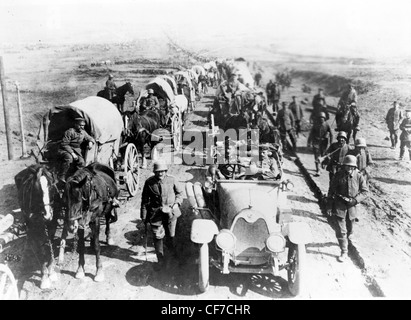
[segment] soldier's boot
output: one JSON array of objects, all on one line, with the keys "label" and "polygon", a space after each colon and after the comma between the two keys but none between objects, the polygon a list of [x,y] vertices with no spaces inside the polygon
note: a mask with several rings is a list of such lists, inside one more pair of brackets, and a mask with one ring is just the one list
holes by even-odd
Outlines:
[{"label": "soldier's boot", "polygon": [[403,147],[402,149],[401,147],[400,152],[399,160],[403,160],[403,158],[405,151]]},{"label": "soldier's boot", "polygon": [[154,245],[158,263],[154,267],[154,269],[157,271],[161,270],[164,266],[165,261],[164,260],[164,252],[163,239],[155,239],[154,237]]},{"label": "soldier's boot", "polygon": [[348,257],[348,242],[347,238],[342,238],[344,239],[338,239],[339,244],[341,249],[341,254],[337,259],[338,261],[342,263],[346,261]]},{"label": "soldier's boot", "polygon": [[175,245],[175,238],[173,237],[168,237],[166,244],[168,253],[165,255],[166,265],[169,266],[170,266],[171,262],[173,259],[177,259],[177,255]]}]

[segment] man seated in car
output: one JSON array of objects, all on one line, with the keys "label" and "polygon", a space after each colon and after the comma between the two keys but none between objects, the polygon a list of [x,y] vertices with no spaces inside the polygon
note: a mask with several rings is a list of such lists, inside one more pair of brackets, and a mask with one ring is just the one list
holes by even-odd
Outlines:
[{"label": "man seated in car", "polygon": [[260,160],[258,164],[254,162],[250,163],[250,165],[246,172],[246,180],[277,180],[281,179],[282,173],[281,166],[278,160],[273,157],[273,153],[269,149],[269,145],[264,145],[260,147]]}]

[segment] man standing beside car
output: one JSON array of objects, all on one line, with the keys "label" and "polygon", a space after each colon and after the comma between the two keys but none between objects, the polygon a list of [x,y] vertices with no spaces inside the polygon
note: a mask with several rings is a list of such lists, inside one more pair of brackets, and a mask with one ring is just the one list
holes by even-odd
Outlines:
[{"label": "man standing beside car", "polygon": [[358,204],[365,199],[369,191],[365,180],[363,176],[357,168],[357,158],[352,155],[346,155],[342,164],[342,169],[336,173],[331,182],[328,193],[327,210],[327,215],[336,217],[337,221],[337,229],[336,233],[341,251],[341,255],[337,258],[339,262],[343,262],[347,259],[348,253],[348,244],[353,242],[353,239],[355,224],[358,220],[359,213],[357,208]]},{"label": "man standing beside car", "polygon": [[[143,188],[141,203],[141,218],[145,225],[146,229],[150,226],[153,234],[155,251],[157,256],[158,263],[155,269],[160,270],[165,266],[165,256],[164,252],[163,239],[166,238],[166,245],[171,255],[176,256],[174,236],[177,222],[177,218],[181,215],[180,206],[183,200],[183,191],[181,187],[173,176],[167,175],[168,167],[166,163],[162,161],[155,161],[153,168],[154,176],[149,177],[146,181]],[[169,261],[169,254],[166,257]]]}]

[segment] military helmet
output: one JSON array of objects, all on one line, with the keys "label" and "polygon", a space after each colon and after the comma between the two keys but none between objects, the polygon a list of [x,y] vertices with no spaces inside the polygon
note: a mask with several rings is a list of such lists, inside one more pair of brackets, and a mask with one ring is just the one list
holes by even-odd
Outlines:
[{"label": "military helmet", "polygon": [[113,77],[113,75],[111,74],[109,74],[109,79],[112,79]]},{"label": "military helmet", "polygon": [[346,138],[344,139],[347,140],[347,135],[345,131],[340,131],[337,136],[337,139],[340,137]]},{"label": "military helmet", "polygon": [[149,90],[148,88],[148,92],[147,90],[148,94],[154,94],[154,90],[150,88]]},{"label": "military helmet", "polygon": [[355,156],[351,155],[346,155],[348,156],[345,156],[343,161],[343,165],[355,167],[357,167],[357,158]]},{"label": "military helmet", "polygon": [[326,119],[326,114],[324,112],[320,112],[318,116],[320,118],[322,118]]},{"label": "military helmet", "polygon": [[360,147],[366,147],[366,139],[364,138],[359,138],[355,140],[355,146]]},{"label": "military helmet", "polygon": [[160,161],[155,161],[153,167],[153,172],[162,171],[167,171],[168,169],[168,168],[167,164],[163,161],[158,160]]},{"label": "military helmet", "polygon": [[81,117],[78,117],[74,119],[75,123],[84,123],[85,124],[86,123],[85,119]]}]

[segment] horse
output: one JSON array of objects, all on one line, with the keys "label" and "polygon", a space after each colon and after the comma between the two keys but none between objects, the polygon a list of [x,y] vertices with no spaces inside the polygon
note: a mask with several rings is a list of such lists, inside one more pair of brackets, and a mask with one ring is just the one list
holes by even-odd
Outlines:
[{"label": "horse", "polygon": [[176,106],[181,114],[182,126],[183,128],[184,126],[184,125],[187,109],[188,111],[188,104],[189,104],[188,100],[184,94],[179,94],[181,95],[176,95],[175,98],[174,102],[171,106],[171,107]]},{"label": "horse", "polygon": [[55,271],[55,262],[52,244],[58,225],[58,219],[62,218],[64,202],[62,195],[56,185],[58,179],[44,165],[34,164],[19,172],[14,178],[18,194],[18,200],[25,223],[27,227],[27,240],[40,265],[42,277],[40,287],[42,289],[49,289],[53,282],[57,281],[57,275]]},{"label": "horse", "polygon": [[86,167],[78,170],[70,177],[67,180],[65,188],[65,196],[67,204],[67,216],[70,232],[77,232],[78,238],[79,259],[78,266],[75,277],[81,280],[85,275],[85,260],[84,253],[85,243],[84,236],[86,227],[89,226],[91,230],[91,241],[94,247],[96,258],[96,273],[93,281],[100,282],[104,280],[104,276],[102,264],[100,257],[100,244],[99,240],[100,228],[100,219],[105,216],[106,224],[106,233],[109,237],[110,233],[110,229],[109,225],[111,221],[116,219],[116,215],[113,215],[112,210],[116,210],[113,206],[112,199],[118,196],[119,192],[116,182],[114,171],[108,166],[98,163],[92,163]]},{"label": "horse", "polygon": [[349,143],[352,132],[353,134],[353,138],[355,142],[356,135],[358,130],[356,130],[355,117],[357,116],[354,111],[349,104],[344,106],[342,106],[337,110],[335,118],[337,126],[336,130],[339,131],[345,131],[347,134],[347,143]]},{"label": "horse", "polygon": [[97,96],[102,97],[108,100],[117,105],[118,110],[122,113],[124,112],[124,108],[125,96],[127,92],[128,92],[133,95],[134,95],[134,89],[131,83],[132,82],[126,82],[125,84],[117,88],[116,89],[116,95],[110,100],[110,96],[108,90],[110,89],[106,88],[102,90],[97,93]]},{"label": "horse", "polygon": [[124,142],[132,142],[136,147],[139,153],[141,154],[143,163],[141,168],[147,168],[147,161],[145,157],[144,148],[146,144],[150,145],[151,150],[157,142],[152,140],[151,138],[154,131],[160,128],[160,115],[155,111],[151,110],[147,110],[140,114],[136,111],[126,113],[127,118],[125,131],[124,132]]}]

